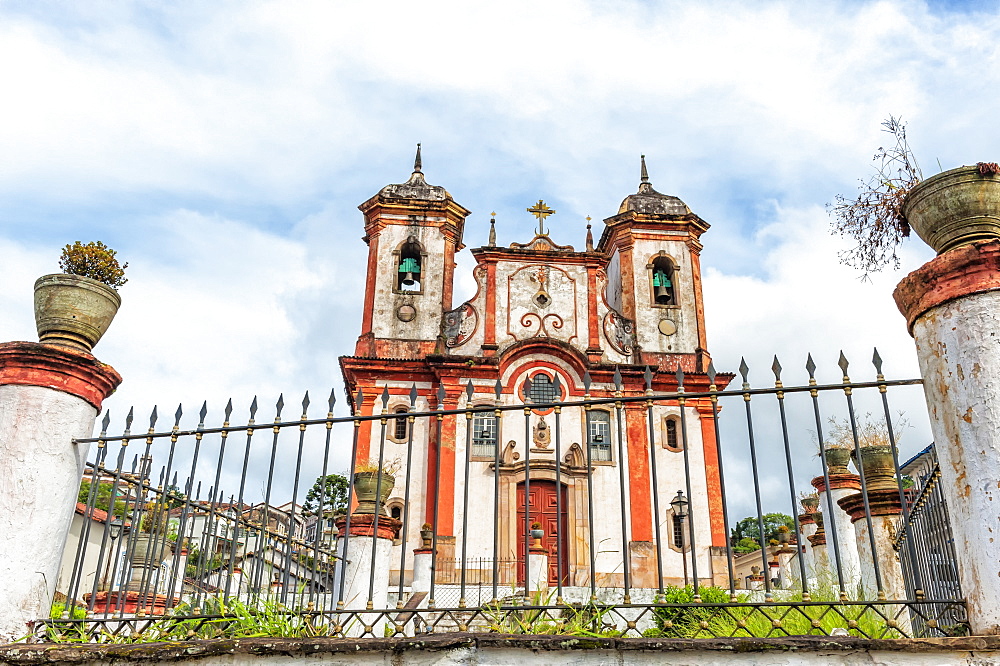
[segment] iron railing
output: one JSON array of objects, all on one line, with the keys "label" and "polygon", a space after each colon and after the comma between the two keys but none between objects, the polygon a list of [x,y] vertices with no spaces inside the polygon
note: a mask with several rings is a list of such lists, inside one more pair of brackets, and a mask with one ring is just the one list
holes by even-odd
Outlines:
[{"label": "iron railing", "polygon": [[[874,381],[852,382],[841,354],[842,382],[820,385],[810,356],[807,383],[785,387],[775,358],[773,387],[751,387],[747,363],[741,363],[742,387],[721,390],[710,366],[708,390],[686,392],[685,375],[678,367],[675,392],[653,392],[651,368],[630,369],[644,374],[646,390],[627,393],[617,370],[608,397],[592,398],[590,375],[584,377],[584,399],[542,403],[515,402],[498,382],[492,404],[476,403],[470,379],[465,407],[446,410],[443,386],[436,392],[437,404],[420,410],[416,385],[411,388],[407,413],[389,412],[389,386],[375,399],[382,413],[365,415],[359,407],[373,396],[351,395],[351,415],[335,416],[335,394],[331,392],[325,417],[310,417],[307,393],[298,419],[283,421],[284,401],[279,397],[272,420],[258,424],[256,397],[245,423],[233,426],[231,400],[218,427],[207,425],[208,408],[203,404],[196,428],[182,428],[180,406],[169,429],[159,430],[155,407],[145,433],[132,433],[132,410],[120,435],[109,435],[110,415],[105,415],[99,437],[76,442],[96,445],[88,465],[89,490],[77,510],[82,524],[58,585],[67,602],[63,616],[40,621],[36,634],[41,639],[125,640],[227,635],[278,614],[282,630],[308,635],[398,635],[451,630],[712,637],[847,633],[880,638],[945,635],[962,631],[964,605],[959,588],[937,585],[938,569],[915,538],[902,538],[927,511],[908,502],[899,468],[889,390],[922,384],[920,379],[886,380],[876,351]],[[818,567],[820,547],[805,539],[807,512],[800,517],[799,496],[815,474],[830,489],[832,471],[809,438],[824,442],[825,414],[841,414],[855,446],[865,434],[855,403],[863,393],[878,407],[878,422],[890,442],[901,511],[898,565],[878,557],[865,471],[858,464],[869,542],[854,542],[832,517],[842,511],[829,492],[820,511],[827,516],[826,568]],[[777,583],[764,574],[755,589],[737,589],[733,539],[724,534],[735,523],[734,508],[750,508],[759,535],[766,536],[765,515],[789,510],[793,524],[790,552]],[[358,466],[367,443],[376,467],[386,466],[392,449],[404,451],[389,512],[356,513]],[[550,585],[533,590],[526,577],[532,554],[532,485],[555,488],[552,528],[545,534]],[[652,543],[632,540],[632,473],[648,465]],[[338,469],[342,460],[352,508],[330,526],[337,509],[326,484],[316,484],[309,512],[303,506],[315,473],[324,478]],[[442,455],[427,457],[416,434],[456,448],[455,496],[442,498]],[[594,455],[606,442],[568,443],[590,428],[590,411],[607,409],[612,460],[606,464]],[[679,460],[665,458],[660,408],[678,412]],[[533,453],[539,412],[551,414],[552,456]],[[415,548],[431,552],[429,590],[414,589]],[[501,495],[501,474],[518,468],[523,478],[519,503]],[[378,561],[380,525],[397,536],[386,571]],[[887,594],[886,567],[899,566],[906,579],[906,593]],[[347,599],[348,576],[368,575],[367,599]],[[636,436],[636,413],[648,445],[641,466],[628,438]],[[520,412],[524,422],[506,449],[500,439]],[[474,420],[483,414],[497,419],[492,430],[473,433]],[[429,544],[415,537],[421,517],[430,517]],[[435,529],[449,511],[456,524],[450,535]],[[849,568],[869,548],[870,572]],[[570,477],[580,490],[570,501],[561,491]],[[492,460],[482,460],[487,432],[493,432]],[[369,566],[347,561],[347,552],[363,552]],[[513,558],[502,534],[519,534]],[[367,551],[350,551],[351,540],[371,540]],[[755,410],[762,400],[775,415],[763,420]],[[772,568],[767,549],[760,549],[762,572]],[[717,467],[717,483],[704,481],[707,467]],[[719,415],[727,401],[732,415],[727,426]],[[376,498],[390,481],[377,474]],[[676,483],[684,490],[664,495],[665,483]],[[935,557],[955,559],[947,548]],[[844,403],[827,412],[837,395]],[[491,552],[476,555],[485,542]]]}]

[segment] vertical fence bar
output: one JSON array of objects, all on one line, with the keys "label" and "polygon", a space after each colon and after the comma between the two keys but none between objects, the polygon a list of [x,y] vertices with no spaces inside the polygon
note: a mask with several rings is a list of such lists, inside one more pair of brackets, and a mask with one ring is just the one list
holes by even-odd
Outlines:
[{"label": "vertical fence bar", "polygon": [[[250,454],[252,438],[254,430],[255,416],[257,409],[257,399],[255,395],[249,409],[249,417],[246,429],[246,440],[237,503],[237,527],[244,526],[246,543],[244,547],[244,555],[249,550],[250,542],[250,534],[249,523],[244,521],[243,515],[244,509],[244,494]],[[228,599],[230,595],[231,583],[234,575],[236,555],[235,547],[230,554],[227,573],[224,586],[223,598]],[[236,592],[238,597],[240,592],[238,588]]]},{"label": "vertical fence bar", "polygon": [[443,422],[444,415],[440,413],[444,410],[444,403],[446,396],[443,384],[439,384],[437,396],[438,401],[436,419],[436,443],[433,508],[433,527],[430,578],[430,588],[428,600],[428,608],[435,608],[435,600],[438,554],[439,509],[440,499],[441,465]]},{"label": "vertical fence bar", "polygon": [[[331,596],[330,589],[333,582],[328,576],[329,566],[336,566],[336,560],[325,563],[321,577],[321,585],[317,580],[321,562],[321,549],[328,552],[329,546],[323,542],[326,526],[328,521],[332,522],[335,507],[331,506],[328,518],[326,509],[327,500],[326,495],[329,471],[328,466],[334,414],[334,409],[336,401],[335,389],[332,389],[328,400],[328,407],[321,474],[320,493],[316,510],[318,516],[317,527],[314,540],[314,567],[311,575],[312,585],[310,601],[321,600],[318,609],[321,613],[327,610],[327,602]],[[331,497],[330,502],[332,506],[336,501],[336,497]],[[323,593],[321,597],[319,587],[322,587]],[[331,494],[336,493],[335,489],[331,488]]]},{"label": "vertical fence bar", "polygon": [[650,476],[653,496],[654,518],[653,522],[654,526],[655,549],[657,572],[657,590],[660,595],[664,594],[663,585],[663,569],[661,539],[661,517],[658,492],[658,477],[656,461],[657,453],[655,438],[652,392],[652,372],[648,364],[645,369],[645,393],[648,399],[645,401],[647,418],[650,458]]},{"label": "vertical fence bar", "polygon": [[688,529],[690,542],[693,590],[693,601],[702,602],[699,590],[699,579],[697,567],[697,551],[694,518],[695,499],[692,492],[689,445],[689,440],[687,428],[687,418],[685,412],[686,399],[684,395],[684,372],[679,364],[675,374],[678,385],[677,389],[683,450],[683,456],[685,476],[685,483],[690,509],[688,521]]},{"label": "vertical fence bar", "polygon": [[[791,506],[791,514],[793,519],[796,538],[796,558],[799,567],[803,601],[810,601],[810,595],[804,559],[802,555],[802,546],[799,542],[801,535],[801,529],[797,507],[797,492],[794,480],[793,464],[790,449],[784,398],[783,385],[781,378],[781,365],[775,355],[772,367],[775,378],[776,397],[778,402],[789,489]],[[764,539],[762,534],[762,548]]]},{"label": "vertical fence bar", "polygon": [[[556,559],[557,587],[556,602],[558,606],[563,604],[563,552],[562,545],[563,535],[562,517],[564,508],[562,500],[563,490],[561,475],[562,456],[561,451],[561,403],[554,406],[555,432],[555,467],[556,489]],[[557,400],[563,403],[559,375],[555,374],[554,391]]]},{"label": "vertical fence bar", "polygon": [[413,464],[412,452],[415,417],[411,414],[415,409],[415,405],[418,395],[414,382],[409,394],[409,405],[407,418],[407,436],[406,469],[404,492],[403,521],[401,536],[399,580],[397,598],[397,608],[403,608],[403,593],[407,547],[407,540],[409,520],[410,502],[411,475]]},{"label": "vertical fence bar", "polygon": [[[530,602],[529,578],[530,548],[530,525],[531,521],[530,510],[531,459],[530,455],[532,442],[530,422],[531,408],[526,405],[523,410],[524,418],[525,475],[524,488],[524,519],[522,527],[524,544],[523,551],[524,565],[523,569],[524,575],[523,603],[527,606]],[[524,385],[524,404],[535,401],[531,398],[532,390],[532,380],[527,376]]]},{"label": "vertical fence bar", "polygon": [[471,460],[471,452],[473,444],[473,417],[472,404],[474,389],[470,378],[466,387],[466,421],[465,460],[463,494],[462,529],[461,568],[461,574],[459,608],[466,608],[466,565],[468,534],[468,515],[469,483]]},{"label": "vertical fence bar", "polygon": [[[588,522],[588,546],[590,570],[589,580],[590,584],[590,604],[596,603],[597,599],[596,590],[596,565],[594,523],[593,484],[592,443],[591,420],[590,413],[592,408],[588,401],[584,406],[586,427],[587,431],[585,440],[586,448],[587,480]],[[592,381],[588,370],[584,373],[585,400],[590,400],[590,388]]]},{"label": "vertical fence bar", "polygon": [[[361,421],[357,418],[353,418],[353,432],[351,458],[350,475],[348,481],[348,495],[347,499],[348,505],[345,520],[345,525],[340,541],[339,576],[339,587],[337,605],[337,610],[343,610],[345,606],[346,573],[347,561],[347,549],[349,545],[352,510],[352,503],[354,499],[354,486],[355,472],[357,468],[357,454]],[[364,398],[363,390],[359,387],[353,403],[353,416],[357,417],[362,415],[362,409]],[[342,628],[339,618],[334,633],[342,633]]]},{"label": "vertical fence bar", "polygon": [[770,569],[767,559],[767,541],[764,527],[761,496],[760,492],[759,475],[751,405],[751,395],[748,391],[751,387],[748,381],[748,374],[749,368],[741,357],[741,364],[739,369],[743,379],[742,388],[746,391],[743,395],[744,400],[753,482],[759,534],[762,566],[765,588],[765,600],[769,602],[773,601],[771,586]]},{"label": "vertical fence bar", "polygon": [[385,386],[381,398],[382,406],[380,422],[380,437],[378,459],[378,465],[376,469],[376,487],[375,502],[372,529],[372,543],[369,589],[366,607],[369,611],[373,609],[373,603],[378,545],[378,530],[380,515],[383,509],[381,497],[382,481],[383,477],[382,470],[384,463],[384,454],[386,434],[389,395],[387,386]]},{"label": "vertical fence bar", "polygon": [[[282,410],[284,405],[283,398],[283,394],[279,394],[279,398],[275,405],[276,409],[276,414],[274,419],[271,455],[269,465],[265,492],[263,513],[262,528],[268,537],[265,541],[264,551],[266,551],[271,540],[269,524],[270,520],[270,501],[273,484],[274,469],[280,432],[279,424]],[[263,571],[263,565],[258,570],[255,582],[258,587],[262,586],[262,582],[260,577]]]},{"label": "vertical fence bar", "polygon": [[492,596],[491,605],[498,605],[499,551],[500,525],[499,513],[500,501],[500,427],[503,413],[500,408],[503,385],[498,377],[494,386],[496,427],[494,435],[494,499],[493,522],[493,565]]},{"label": "vertical fence bar", "polygon": [[[623,429],[622,416],[623,404],[620,400],[616,400],[615,405],[616,425],[618,450],[617,454],[618,460],[621,519],[624,595],[624,604],[631,604],[631,562],[628,535],[628,504],[626,490],[625,460],[623,440]],[[615,387],[615,398],[623,398],[622,378],[618,367],[616,367],[613,379]]]},{"label": "vertical fence bar", "polygon": [[882,579],[879,558],[876,546],[864,466],[861,459],[861,450],[853,401],[851,382],[847,372],[848,361],[841,350],[839,364],[843,372],[844,391],[849,417],[857,464],[861,485],[861,491],[865,512],[865,519],[868,530],[868,538],[872,559],[878,600],[886,600]]},{"label": "vertical fence bar", "polygon": [[[710,382],[709,391],[713,393],[710,398],[712,407],[713,426],[715,435],[715,445],[718,461],[723,520],[726,531],[726,541],[727,561],[729,584],[730,602],[736,602],[734,563],[731,536],[728,532],[729,528],[729,517],[724,470],[724,465],[720,431],[718,418],[719,412],[716,380],[717,374],[714,365],[710,360],[707,374]],[[683,419],[683,412],[680,417]]]},{"label": "vertical fence bar", "polygon": [[[297,493],[299,484],[306,428],[306,424],[300,424],[296,461],[293,482],[288,534],[288,547],[286,548],[285,567],[282,583],[282,592],[281,599],[283,603],[287,600],[290,571],[292,564],[292,548],[297,540],[295,536],[296,524],[296,513]],[[297,573],[292,595],[292,601],[293,607],[297,596],[298,580],[302,571],[302,558],[296,558],[295,565]],[[301,421],[306,420],[308,407],[310,402],[307,390],[302,401],[302,410]]]},{"label": "vertical fence bar", "polygon": [[[810,395],[812,400],[817,436],[819,443],[822,468],[827,501],[827,510],[823,522],[833,521],[834,507],[831,490],[828,467],[825,454],[825,442],[819,405],[817,383],[814,375],[816,367],[810,353],[807,358],[806,368],[809,376]],[[834,523],[830,522],[831,528],[828,533],[832,536],[835,564],[839,589],[839,596],[841,601],[846,601],[847,597],[839,546],[839,535]]]}]

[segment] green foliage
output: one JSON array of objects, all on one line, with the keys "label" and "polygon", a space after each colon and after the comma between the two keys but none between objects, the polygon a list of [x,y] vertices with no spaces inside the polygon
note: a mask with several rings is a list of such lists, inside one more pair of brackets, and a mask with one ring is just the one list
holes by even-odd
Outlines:
[{"label": "green foliage", "polygon": [[128,280],[123,276],[128,264],[119,264],[116,255],[116,251],[106,246],[100,241],[91,242],[84,244],[78,241],[72,244],[67,244],[62,251],[59,264],[64,273],[86,277],[96,280],[116,289],[125,284]]},{"label": "green foliage", "polygon": [[[331,515],[347,511],[348,501],[347,495],[349,486],[347,478],[338,474],[331,474],[324,477],[319,477],[307,494],[303,507],[305,515],[317,515],[322,507],[324,515]],[[324,506],[320,507],[321,498]]]},{"label": "green foliage", "polygon": [[531,635],[567,635],[587,637],[615,637],[623,635],[607,617],[609,610],[594,603],[570,605],[558,608],[531,608],[531,606],[552,606],[554,592],[543,593],[537,592],[532,595],[530,607],[522,608],[501,607],[501,605],[485,606],[484,610],[489,619],[489,632],[496,633]]},{"label": "green foliage", "polygon": [[[715,613],[715,608],[676,606],[658,606],[654,610],[657,626],[656,633],[646,632],[647,635],[678,637],[686,637],[699,632],[701,623],[708,621]],[[658,597],[657,603],[672,604],[694,604],[694,591],[692,586],[680,587],[669,586],[665,589],[662,597]],[[701,603],[726,603],[730,601],[729,593],[717,587],[699,587]]]},{"label": "green foliage", "polygon": [[[750,516],[739,521],[733,528],[731,532],[732,543],[739,544],[741,540],[748,538],[760,544],[761,540],[760,529],[757,516]],[[790,516],[780,513],[771,513],[763,515],[764,533],[764,540],[778,539],[779,527],[783,525],[790,530],[794,530],[794,519]]]},{"label": "green foliage", "polygon": [[[109,511],[111,504],[111,496],[113,484],[109,482],[99,482],[93,507],[106,511]],[[112,515],[116,517],[124,517],[127,513],[127,506],[123,498],[123,488],[120,484],[116,491],[113,511],[111,511]],[[89,502],[91,489],[91,481],[85,479],[81,484],[78,496],[78,502],[86,504]]]},{"label": "green foliage", "polygon": [[167,535],[169,528],[169,513],[170,507],[166,502],[160,501],[148,502],[140,519],[139,528],[139,532],[152,533],[163,535]]},{"label": "green foliage", "polygon": [[744,537],[734,544],[732,549],[734,554],[740,555],[760,550],[760,544],[755,540],[748,537]]},{"label": "green foliage", "polygon": [[185,576],[191,578],[196,578],[199,574],[208,571],[213,571],[222,566],[223,562],[222,556],[217,554],[212,556],[196,547],[192,547],[189,552],[185,569]]},{"label": "green foliage", "polygon": [[[50,618],[55,619],[61,619],[67,611],[67,607],[66,603],[56,602],[52,604],[50,611]],[[70,616],[71,619],[84,619],[86,616],[86,609],[80,606],[73,606]]]}]

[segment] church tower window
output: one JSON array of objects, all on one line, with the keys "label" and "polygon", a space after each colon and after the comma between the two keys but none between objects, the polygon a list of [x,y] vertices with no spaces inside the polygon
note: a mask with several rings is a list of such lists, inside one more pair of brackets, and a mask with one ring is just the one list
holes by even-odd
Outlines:
[{"label": "church tower window", "polygon": [[672,260],[662,253],[655,258],[650,266],[653,297],[653,304],[661,306],[670,306],[677,305],[675,287],[675,269]]},{"label": "church tower window", "polygon": [[678,452],[683,450],[683,444],[681,440],[679,421],[678,417],[670,416],[665,419],[664,424],[664,447],[671,451]]},{"label": "church tower window", "polygon": [[590,450],[591,461],[611,461],[611,440],[610,413],[602,410],[592,409],[587,411],[587,429],[588,443]]},{"label": "church tower window", "polygon": [[533,404],[545,404],[558,402],[561,396],[557,390],[555,384],[547,374],[539,373],[531,377],[531,382],[530,389],[527,396]]},{"label": "church tower window", "polygon": [[396,267],[395,288],[396,292],[411,293],[422,293],[423,289],[422,275],[423,261],[423,252],[421,246],[412,235],[398,250],[398,262]]},{"label": "church tower window", "polygon": [[[398,416],[394,419],[393,435],[395,440],[400,441],[406,440],[408,435],[408,423],[406,417]],[[397,414],[404,414],[408,413],[408,409],[406,407],[400,406],[393,411]]]}]

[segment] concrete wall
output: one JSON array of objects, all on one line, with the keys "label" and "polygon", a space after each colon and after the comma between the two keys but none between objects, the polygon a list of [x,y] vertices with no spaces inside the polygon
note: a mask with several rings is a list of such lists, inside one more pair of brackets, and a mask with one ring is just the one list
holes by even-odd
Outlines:
[{"label": "concrete wall", "polygon": [[22,645],[0,647],[0,664],[76,663],[95,666],[141,664],[181,661],[202,666],[231,666],[235,664],[270,666],[361,665],[499,665],[697,664],[701,666],[760,665],[871,666],[989,666],[1000,665],[1000,641],[995,637],[907,640],[871,640],[848,638],[808,637],[760,639],[669,640],[665,639],[598,639],[567,636],[516,636],[458,634],[404,639],[297,639],[263,638],[205,641],[192,641],[139,645],[82,646]]}]

